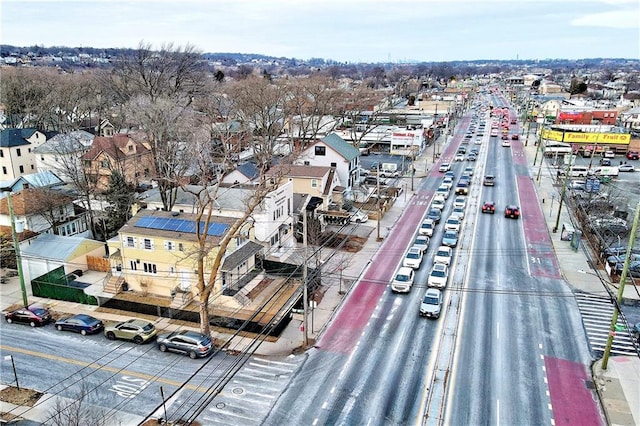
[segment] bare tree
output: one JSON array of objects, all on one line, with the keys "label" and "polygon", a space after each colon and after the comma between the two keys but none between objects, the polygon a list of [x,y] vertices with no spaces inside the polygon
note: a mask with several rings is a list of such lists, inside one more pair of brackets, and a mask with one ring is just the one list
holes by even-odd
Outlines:
[{"label": "bare tree", "polygon": [[88,396],[91,391],[88,387],[85,382],[81,382],[81,386],[74,399],[57,397],[55,401],[55,405],[49,410],[49,417],[44,423],[45,425],[60,426],[105,426],[109,423],[104,410],[98,407],[92,406],[87,402]]}]

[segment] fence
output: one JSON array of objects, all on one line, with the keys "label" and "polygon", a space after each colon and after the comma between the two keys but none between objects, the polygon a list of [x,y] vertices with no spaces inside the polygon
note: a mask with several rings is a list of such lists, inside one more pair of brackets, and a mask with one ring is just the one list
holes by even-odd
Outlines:
[{"label": "fence", "polygon": [[31,281],[32,290],[34,296],[53,299],[73,302],[91,305],[98,305],[98,301],[95,297],[85,294],[82,287],[78,287],[79,283],[69,282],[62,266]]}]

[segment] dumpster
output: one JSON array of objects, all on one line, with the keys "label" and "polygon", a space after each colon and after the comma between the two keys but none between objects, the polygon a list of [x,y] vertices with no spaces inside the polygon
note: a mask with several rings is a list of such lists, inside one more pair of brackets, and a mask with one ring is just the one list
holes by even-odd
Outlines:
[{"label": "dumpster", "polygon": [[575,232],[575,228],[571,224],[567,223],[563,223],[562,225],[561,232],[561,240],[564,241],[571,241]]}]

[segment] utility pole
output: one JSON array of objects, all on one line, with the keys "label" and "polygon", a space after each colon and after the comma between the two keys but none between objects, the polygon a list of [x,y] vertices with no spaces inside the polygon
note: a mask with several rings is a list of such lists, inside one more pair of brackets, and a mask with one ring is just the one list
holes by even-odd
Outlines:
[{"label": "utility pole", "polygon": [[635,243],[635,237],[638,230],[638,224],[640,217],[640,202],[638,202],[636,206],[633,223],[626,252],[626,254],[622,272],[619,283],[616,301],[610,326],[609,333],[602,360],[602,369],[606,371],[615,333],[615,327],[617,322],[620,306],[622,300],[630,262],[631,254],[631,250]]},{"label": "utility pole", "polygon": [[307,218],[308,214],[307,205],[308,201],[304,206],[303,211],[303,242],[304,252],[303,275],[303,347],[305,350],[308,346],[308,329],[307,325],[308,319],[308,292],[307,275],[308,249],[307,226]]},{"label": "utility pole", "polygon": [[28,301],[26,288],[24,278],[21,255],[20,249],[20,245],[17,234],[15,217],[13,208],[11,192],[11,188],[0,188],[0,190],[6,191],[7,197],[7,201],[11,224],[12,237],[16,256],[16,263],[19,279],[22,296],[23,303],[24,307],[28,307]]},{"label": "utility pole", "polygon": [[[563,202],[566,192],[566,186],[570,171],[572,162],[572,158],[573,152],[569,153],[569,160],[566,166],[564,179],[563,180],[562,188],[559,203],[559,207],[556,220],[555,225],[553,229],[553,233],[556,233],[558,229]],[[564,136],[563,139],[564,141]]]},{"label": "utility pole", "polygon": [[377,175],[376,179],[377,185],[376,202],[377,206],[377,241],[381,241],[380,229],[380,225],[382,210],[380,204],[380,164],[378,161],[377,168]]}]

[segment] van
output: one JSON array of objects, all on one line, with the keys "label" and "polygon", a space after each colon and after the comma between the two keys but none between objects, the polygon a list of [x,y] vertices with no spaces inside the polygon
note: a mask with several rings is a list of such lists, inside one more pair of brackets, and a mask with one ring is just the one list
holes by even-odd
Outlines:
[{"label": "van", "polygon": [[590,174],[592,174],[596,176],[618,177],[619,173],[619,171],[618,167],[612,166],[600,166],[590,171]]},{"label": "van", "polygon": [[[587,177],[589,174],[589,168],[586,166],[572,166],[569,170],[569,177]],[[566,170],[564,169],[560,169],[557,173],[558,177],[560,177],[565,176]]]}]

